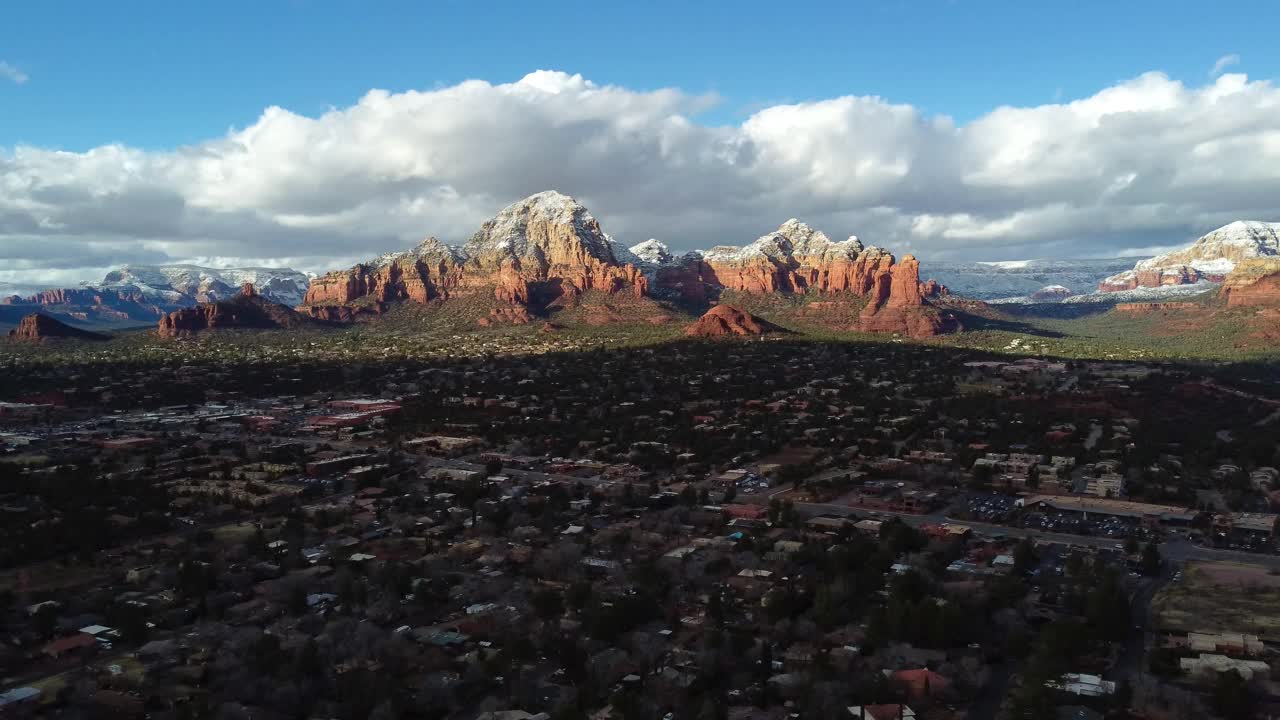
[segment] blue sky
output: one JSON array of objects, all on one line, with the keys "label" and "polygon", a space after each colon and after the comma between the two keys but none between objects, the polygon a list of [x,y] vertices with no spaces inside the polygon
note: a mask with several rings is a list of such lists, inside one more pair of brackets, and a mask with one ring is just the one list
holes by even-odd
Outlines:
[{"label": "blue sky", "polygon": [[838,239],[856,233],[865,242],[934,261],[1139,256],[1180,245],[1236,219],[1280,221],[1280,124],[1278,2],[945,0],[842,2],[603,2],[536,0],[481,2],[264,0],[75,2],[12,2],[0,12],[0,283],[59,284],[94,278],[124,263],[254,264],[323,271],[412,245],[429,234],[457,244],[508,203],[538,191],[557,189],[582,201],[616,239],[629,245],[655,237],[677,251],[748,243],[794,216]]},{"label": "blue sky", "polygon": [[133,1],[115,3],[44,0],[9,4],[0,27],[0,59],[28,77],[22,85],[0,79],[0,148],[23,144],[78,150],[114,141],[151,149],[194,143],[252,123],[270,104],[312,117],[330,106],[349,106],[371,88],[428,89],[472,78],[509,83],[540,67],[579,73],[599,84],[615,84],[638,90],[667,87],[720,94],[724,101],[699,119],[708,124],[734,123],[764,105],[847,95],[876,95],[965,122],[1000,105],[1035,105],[1082,96],[1153,69],[1192,84],[1201,84],[1218,57],[1234,54],[1251,77],[1275,77],[1280,49],[1275,41],[1280,5],[1273,2],[1038,2],[993,0],[834,2],[469,2],[225,1],[204,3]]}]

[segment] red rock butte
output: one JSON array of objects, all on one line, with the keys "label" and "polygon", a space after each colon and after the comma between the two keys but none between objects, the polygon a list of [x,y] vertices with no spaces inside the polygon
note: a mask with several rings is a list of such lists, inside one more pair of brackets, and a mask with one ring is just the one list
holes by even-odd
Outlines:
[{"label": "red rock butte", "polygon": [[8,335],[12,340],[31,342],[38,342],[49,339],[67,339],[106,340],[107,336],[79,329],[50,316],[38,313],[34,313],[25,316],[21,319],[17,327],[10,331]]},{"label": "red rock butte", "polygon": [[707,338],[741,336],[756,336],[782,331],[781,328],[729,304],[721,304],[713,307],[685,329],[685,336]]},{"label": "red rock butte", "polygon": [[392,254],[314,279],[306,294],[304,311],[313,317],[346,319],[356,313],[342,309],[357,303],[380,305],[398,301],[425,303],[467,294],[490,293],[497,302],[537,309],[592,291],[643,298],[654,293],[701,305],[715,300],[724,290],[755,294],[814,292],[871,296],[858,329],[926,336],[949,329],[927,306],[929,298],[943,297],[947,290],[935,282],[920,283],[918,263],[910,255],[897,264],[892,254],[877,247],[864,247],[856,237],[839,243],[794,219],[744,247],[723,246],[673,259],[662,244],[651,240],[627,250],[617,245],[602,230],[597,220],[574,199],[556,192],[542,192],[504,208],[459,248],[429,238],[410,251]]}]

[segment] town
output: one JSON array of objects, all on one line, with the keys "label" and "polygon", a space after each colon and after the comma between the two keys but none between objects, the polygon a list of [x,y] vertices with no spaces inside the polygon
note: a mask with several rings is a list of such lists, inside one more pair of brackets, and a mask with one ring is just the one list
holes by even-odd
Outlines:
[{"label": "town", "polygon": [[783,338],[525,354],[496,354],[329,364],[229,363],[10,366],[0,409],[0,714],[6,717],[611,719],[958,718],[1245,718],[1280,713],[1280,558],[1275,545],[1280,489],[1280,403],[1251,388],[1248,378],[1201,367],[1018,357],[909,344],[801,341]]}]

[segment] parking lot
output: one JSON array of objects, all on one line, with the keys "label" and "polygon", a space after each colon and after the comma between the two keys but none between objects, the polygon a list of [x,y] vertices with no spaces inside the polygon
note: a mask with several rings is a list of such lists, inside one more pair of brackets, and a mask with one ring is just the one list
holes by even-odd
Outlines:
[{"label": "parking lot", "polygon": [[973,494],[969,499],[967,505],[967,510],[971,519],[979,521],[996,523],[1005,522],[1012,516],[1017,498],[1015,496],[996,493]]}]

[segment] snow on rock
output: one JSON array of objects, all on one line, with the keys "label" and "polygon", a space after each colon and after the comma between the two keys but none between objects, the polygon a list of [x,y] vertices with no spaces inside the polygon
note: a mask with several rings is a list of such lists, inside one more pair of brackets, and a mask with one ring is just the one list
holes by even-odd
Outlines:
[{"label": "snow on rock", "polygon": [[1039,302],[1030,297],[1049,287],[1064,287],[1073,294],[1092,293],[1103,278],[1131,267],[1134,259],[1112,258],[1108,259],[1035,259],[986,262],[954,263],[921,262],[921,276],[935,279],[947,287],[952,294],[992,302]]},{"label": "snow on rock", "polygon": [[667,245],[655,239],[650,239],[628,248],[628,252],[636,258],[639,262],[662,266],[674,264],[675,260]]},{"label": "snow on rock", "polygon": [[235,296],[243,285],[252,284],[264,296],[276,302],[288,305],[295,305],[301,302],[309,282],[309,276],[291,269],[254,267],[234,268],[210,268],[192,265],[126,265],[107,274],[101,283],[93,287],[120,292],[131,295],[136,294],[149,301],[164,304],[185,304],[197,302],[210,302]]},{"label": "snow on rock", "polygon": [[1181,285],[1167,285],[1152,287],[1140,287],[1130,290],[1098,292],[1072,296],[1061,301],[1065,303],[1110,303],[1160,301],[1172,298],[1193,296],[1213,290],[1219,287],[1218,283],[1203,280],[1194,283]]},{"label": "snow on rock", "polygon": [[1189,247],[1138,262],[1132,269],[1105,278],[1098,285],[1100,291],[1121,291],[1162,286],[1194,284],[1203,281],[1221,282],[1239,263],[1247,260],[1280,256],[1280,223],[1252,221],[1236,221],[1215,230],[1199,238]]}]

